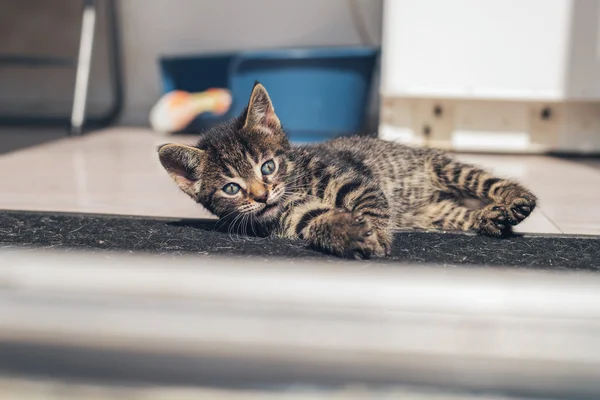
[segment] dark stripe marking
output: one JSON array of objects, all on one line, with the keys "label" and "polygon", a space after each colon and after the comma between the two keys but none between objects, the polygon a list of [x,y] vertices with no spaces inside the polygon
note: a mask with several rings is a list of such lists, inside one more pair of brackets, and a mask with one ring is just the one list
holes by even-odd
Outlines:
[{"label": "dark stripe marking", "polygon": [[319,216],[331,210],[328,208],[317,208],[319,209],[314,209],[306,212],[300,219],[298,223],[295,228],[296,234],[302,238],[302,234],[301,233],[308,224],[313,220]]},{"label": "dark stripe marking", "polygon": [[496,178],[488,178],[483,184],[482,188],[481,197],[483,198],[487,198],[491,186],[500,181],[502,179]]},{"label": "dark stripe marking", "polygon": [[347,195],[361,186],[361,182],[357,181],[353,181],[345,184],[338,190],[336,197],[335,203],[336,207],[340,208],[344,206],[344,201]]},{"label": "dark stripe marking", "polygon": [[331,179],[331,175],[327,174],[323,176],[322,175],[321,179],[317,185],[315,195],[320,198],[324,198],[325,192],[326,189],[329,184]]},{"label": "dark stripe marking", "polygon": [[368,203],[362,203],[356,206],[353,211],[359,211],[363,210],[367,208],[378,209],[382,208],[386,208],[386,207],[385,203],[382,203],[370,202]]},{"label": "dark stripe marking", "polygon": [[501,181],[500,184],[496,185],[491,191],[490,193],[490,197],[497,195],[495,194],[500,194],[500,191],[506,188],[511,185],[510,182],[506,181]]},{"label": "dark stripe marking", "polygon": [[366,203],[373,200],[379,200],[380,198],[380,196],[376,194],[370,194],[370,195],[363,197],[362,196],[359,200],[359,206],[360,206],[364,203]]},{"label": "dark stripe marking", "polygon": [[390,218],[390,214],[378,213],[368,210],[361,212],[362,215],[367,216],[373,217],[375,218],[388,219]]},{"label": "dark stripe marking", "polygon": [[463,168],[460,164],[456,164],[452,170],[452,177],[451,181],[454,183],[458,183]]},{"label": "dark stripe marking", "polygon": [[444,220],[445,222],[449,216],[455,209],[456,208],[450,208],[450,209],[440,216],[437,220],[433,221],[433,225],[436,226],[443,227]]},{"label": "dark stripe marking", "polygon": [[465,188],[469,189],[471,186],[471,184],[475,175],[478,171],[477,169],[472,169],[467,175],[465,179],[464,186]]}]

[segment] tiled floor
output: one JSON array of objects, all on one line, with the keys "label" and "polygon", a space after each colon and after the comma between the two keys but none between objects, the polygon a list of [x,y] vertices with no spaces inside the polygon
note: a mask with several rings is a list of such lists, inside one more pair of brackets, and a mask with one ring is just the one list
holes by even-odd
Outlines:
[{"label": "tiled floor", "polygon": [[[72,139],[64,139],[0,155],[0,209],[43,210],[177,217],[209,217],[208,213],[185,196],[171,181],[158,161],[156,151],[157,146],[170,141],[192,143],[193,137],[163,137],[144,129],[128,128],[115,128]],[[503,176],[519,179],[539,196],[540,206],[531,217],[518,227],[520,232],[600,234],[600,169],[595,166],[579,162],[541,156],[475,155],[461,154],[460,159],[486,167]]]}]

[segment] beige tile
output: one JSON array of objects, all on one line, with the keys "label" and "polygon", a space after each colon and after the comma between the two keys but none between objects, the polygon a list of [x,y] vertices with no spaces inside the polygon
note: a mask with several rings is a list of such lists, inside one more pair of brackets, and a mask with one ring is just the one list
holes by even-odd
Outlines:
[{"label": "beige tile", "polygon": [[578,224],[565,222],[560,224],[560,227],[564,234],[570,234],[593,235],[600,235],[600,225],[596,224]]},{"label": "beige tile", "polygon": [[67,138],[51,143],[0,156],[0,208],[17,209],[106,213],[177,217],[212,217],[202,207],[196,204],[179,190],[167,175],[158,161],[156,150],[158,145],[171,141],[193,143],[194,137],[169,137],[159,136],[146,129],[118,128],[90,134],[80,138]]},{"label": "beige tile", "polygon": [[557,234],[563,232],[548,218],[546,216],[541,208],[538,208],[525,220],[520,224],[514,228],[514,232],[527,233],[550,233]]},{"label": "beige tile", "polygon": [[570,224],[594,226],[600,227],[600,212],[599,201],[595,199],[583,196],[578,197],[578,190],[572,189],[572,196],[557,195],[552,201],[544,204],[544,209],[548,217],[560,227],[562,224]]}]

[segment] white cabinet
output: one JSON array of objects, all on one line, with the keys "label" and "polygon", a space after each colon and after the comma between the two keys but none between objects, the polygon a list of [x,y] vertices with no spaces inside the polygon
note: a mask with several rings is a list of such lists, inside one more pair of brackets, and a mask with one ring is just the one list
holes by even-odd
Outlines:
[{"label": "white cabinet", "polygon": [[416,144],[423,143],[460,150],[511,151],[534,152],[553,151],[600,152],[600,0],[385,0],[381,90],[382,108],[380,137]]}]

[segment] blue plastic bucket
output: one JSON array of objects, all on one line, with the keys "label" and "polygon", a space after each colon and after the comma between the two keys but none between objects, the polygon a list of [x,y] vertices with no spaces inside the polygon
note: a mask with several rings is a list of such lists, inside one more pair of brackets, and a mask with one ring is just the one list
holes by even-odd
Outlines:
[{"label": "blue plastic bucket", "polygon": [[205,129],[241,113],[248,101],[251,90],[255,81],[260,81],[268,90],[279,117],[293,142],[314,142],[360,132],[364,125],[378,49],[362,47],[335,47],[244,52],[169,58],[161,58],[160,63],[164,91],[181,90],[196,92],[215,87],[229,88],[233,97],[233,103],[228,113],[221,117],[200,115],[189,128],[196,130]]}]

